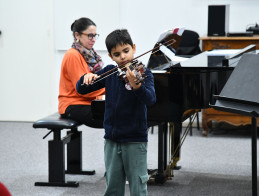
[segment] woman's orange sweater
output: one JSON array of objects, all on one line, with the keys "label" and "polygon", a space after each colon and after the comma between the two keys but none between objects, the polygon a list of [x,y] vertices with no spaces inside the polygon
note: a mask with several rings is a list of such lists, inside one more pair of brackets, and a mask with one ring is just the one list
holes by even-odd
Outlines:
[{"label": "woman's orange sweater", "polygon": [[59,91],[58,102],[59,100],[58,110],[60,114],[64,114],[66,109],[69,105],[91,105],[91,101],[96,99],[100,99],[102,94],[103,96],[105,92],[105,89],[101,89],[85,95],[81,95],[77,93],[76,88],[76,84],[80,77],[86,73],[90,73],[90,71],[87,64],[85,60],[82,56],[76,49],[72,48],[68,50],[64,56],[61,67],[60,81],[59,86]]}]

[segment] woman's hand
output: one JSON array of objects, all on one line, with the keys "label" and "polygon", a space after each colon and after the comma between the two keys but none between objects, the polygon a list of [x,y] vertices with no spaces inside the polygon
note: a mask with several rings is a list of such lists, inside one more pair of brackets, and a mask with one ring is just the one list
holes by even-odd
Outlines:
[{"label": "woman's hand", "polygon": [[139,87],[140,89],[141,83],[136,84],[136,83],[138,80],[138,79],[135,74],[134,71],[135,73],[134,69],[132,72],[129,68],[128,66],[127,68],[126,75],[128,79],[130,84],[134,90],[137,90]]},{"label": "woman's hand", "polygon": [[98,76],[97,74],[89,73],[87,74],[85,74],[84,77],[84,82],[82,82],[86,85],[89,85],[90,84],[99,77]]}]

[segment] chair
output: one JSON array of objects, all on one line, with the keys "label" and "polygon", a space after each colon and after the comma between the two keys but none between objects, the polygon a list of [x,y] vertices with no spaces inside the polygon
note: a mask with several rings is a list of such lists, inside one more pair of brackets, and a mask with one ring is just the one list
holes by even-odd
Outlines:
[{"label": "chair", "polygon": [[187,57],[191,57],[193,56],[201,53],[201,50],[199,44],[200,42],[198,33],[194,31],[189,30],[185,30],[182,35],[182,39],[176,51],[176,55],[180,56],[183,55]]},{"label": "chair", "polygon": [[[201,50],[199,44],[200,44],[199,35],[197,32],[190,30],[185,30],[182,35],[182,39],[176,51],[176,54],[174,55],[186,57],[191,57],[201,53]],[[200,113],[196,112],[197,124],[197,128],[200,129],[199,122],[199,114]],[[190,135],[192,135],[192,125],[191,123],[190,130]],[[190,124],[191,122],[191,117],[190,119]]]}]

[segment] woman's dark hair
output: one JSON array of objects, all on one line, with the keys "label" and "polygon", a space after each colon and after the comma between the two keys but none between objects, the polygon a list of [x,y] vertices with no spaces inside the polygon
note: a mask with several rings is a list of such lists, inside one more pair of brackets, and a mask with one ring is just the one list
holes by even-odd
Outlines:
[{"label": "woman's dark hair", "polygon": [[96,26],[96,25],[92,20],[88,18],[83,17],[81,18],[80,18],[74,21],[72,25],[71,26],[71,30],[73,33],[74,38],[75,36],[75,32],[78,32],[80,34],[90,26],[92,25]]},{"label": "woman's dark hair", "polygon": [[111,50],[117,46],[118,45],[123,45],[128,44],[132,46],[133,48],[133,43],[131,38],[127,30],[125,29],[117,29],[112,32],[107,36],[105,41],[108,52],[111,54]]}]

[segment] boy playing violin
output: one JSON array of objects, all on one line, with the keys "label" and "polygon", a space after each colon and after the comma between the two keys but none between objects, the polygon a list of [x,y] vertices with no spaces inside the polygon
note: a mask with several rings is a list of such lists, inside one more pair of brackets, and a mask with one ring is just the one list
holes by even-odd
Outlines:
[{"label": "boy playing violin", "polygon": [[[83,75],[77,83],[77,92],[81,94],[86,94],[105,87],[106,91],[105,102],[104,126],[105,132],[104,156],[106,173],[106,190],[104,195],[108,196],[112,195],[121,196],[125,194],[125,188],[126,178],[129,182],[130,192],[131,196],[147,195],[147,183],[148,179],[147,166],[147,143],[148,139],[147,120],[147,106],[154,104],[156,99],[153,76],[150,70],[145,67],[145,81],[139,82],[137,70],[126,68],[126,82],[118,77],[118,74],[112,74],[108,77],[98,78],[102,74],[108,72],[117,66],[112,65],[108,65],[94,74],[91,73]],[[112,31],[106,38],[106,45],[109,55],[119,66],[125,64],[133,59],[137,47],[133,43],[129,34],[126,29]],[[130,84],[130,88],[126,87]],[[98,80],[98,82],[92,83]]]}]

